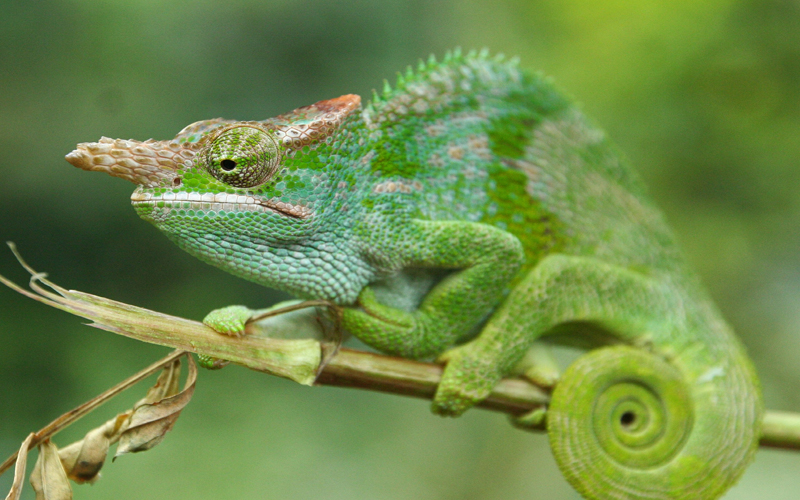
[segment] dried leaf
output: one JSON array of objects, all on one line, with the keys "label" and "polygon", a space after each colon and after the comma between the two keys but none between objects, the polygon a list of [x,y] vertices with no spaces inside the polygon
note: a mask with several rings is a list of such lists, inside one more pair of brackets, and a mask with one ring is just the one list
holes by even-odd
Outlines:
[{"label": "dried leaf", "polygon": [[[149,450],[161,442],[166,434],[173,426],[182,410],[190,401],[194,391],[197,373],[196,366],[192,358],[188,356],[188,374],[184,389],[179,393],[156,401],[145,403],[135,407],[128,426],[121,434],[118,447],[114,458],[129,453]],[[165,386],[172,386],[171,376],[162,374]],[[169,390],[165,390],[164,395],[169,394]],[[156,386],[162,381],[161,376]],[[143,401],[148,400],[149,394]]]},{"label": "dried leaf", "polygon": [[60,460],[57,447],[50,440],[46,440],[39,445],[39,455],[30,479],[31,484],[36,494],[36,500],[72,500],[72,491],[65,471]]},{"label": "dried leaf", "polygon": [[103,425],[91,431],[81,440],[71,444],[59,450],[59,456],[68,477],[79,484],[96,481],[99,477],[99,472],[105,461],[111,443],[109,437],[114,431],[114,424],[120,419],[116,418],[107,422]]},{"label": "dried leaf", "polygon": [[126,412],[119,414],[113,419],[108,421],[105,425],[108,426],[108,434],[111,444],[116,443],[119,439],[121,434],[127,429],[130,422],[130,417],[133,412],[132,408]]},{"label": "dried leaf", "polygon": [[145,397],[134,405],[134,409],[145,404],[151,404],[177,394],[180,389],[179,381],[180,377],[180,359],[176,359],[173,363],[164,367],[156,382],[148,391]]},{"label": "dried leaf", "polygon": [[14,472],[14,479],[10,490],[5,500],[19,500],[23,485],[23,480],[25,475],[28,450],[31,442],[36,435],[32,432],[23,442],[17,456],[17,460]]},{"label": "dried leaf", "polygon": [[119,415],[91,431],[81,440],[71,444],[58,452],[68,478],[80,484],[87,482],[92,483],[99,479],[99,473],[107,456],[110,445],[120,439],[122,433],[130,428],[131,418],[136,408],[157,402],[174,395],[179,392],[180,360],[176,361],[164,367],[157,381],[148,391],[145,397],[136,403],[133,409]]}]

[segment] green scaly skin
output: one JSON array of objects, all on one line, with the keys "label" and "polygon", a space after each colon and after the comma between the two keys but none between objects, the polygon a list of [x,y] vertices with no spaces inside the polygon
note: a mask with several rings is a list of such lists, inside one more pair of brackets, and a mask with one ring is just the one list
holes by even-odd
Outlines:
[{"label": "green scaly skin", "polygon": [[[757,377],[743,349],[681,257],[670,232],[637,177],[604,136],[548,80],[520,69],[515,61],[455,52],[439,63],[432,59],[403,75],[362,109],[359,96],[342,96],[260,122],[208,120],[190,125],[171,141],[106,140],[81,145],[66,158],[76,166],[125,178],[139,184],[132,197],[135,210],[188,252],[235,275],[309,299],[324,299],[342,306],[345,329],[382,352],[416,359],[436,357],[447,365],[432,406],[437,414],[457,416],[487,396],[499,379],[510,373],[538,337],[608,343],[578,359],[557,383],[546,419],[554,454],[567,479],[588,499],[711,499],[720,497],[741,475],[756,451],[762,411]],[[211,313],[206,322],[226,334],[241,334],[251,312],[245,308]],[[542,421],[541,411],[527,421]]]}]

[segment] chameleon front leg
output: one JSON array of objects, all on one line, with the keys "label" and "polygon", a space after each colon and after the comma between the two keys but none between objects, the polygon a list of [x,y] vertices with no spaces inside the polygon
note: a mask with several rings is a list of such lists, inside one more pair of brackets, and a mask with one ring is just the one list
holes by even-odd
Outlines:
[{"label": "chameleon front leg", "polygon": [[[242,305],[232,305],[225,307],[213,310],[203,319],[203,323],[214,330],[218,333],[234,337],[240,337],[245,335],[245,328],[248,320],[261,311],[252,310]],[[203,354],[197,354],[198,364],[203,368],[214,370],[220,369],[225,366],[228,362],[214,357]]]},{"label": "chameleon front leg", "polygon": [[[360,294],[357,307],[344,308],[343,322],[345,329],[372,347],[387,353],[414,359],[431,357],[442,353],[460,338],[474,331],[501,299],[505,289],[518,270],[523,260],[523,249],[518,239],[509,233],[485,224],[456,221],[413,221],[400,246],[392,250],[400,255],[405,267],[423,267],[455,270],[427,293],[417,309],[410,312],[386,306],[377,301],[371,289],[367,286]],[[470,391],[474,385],[491,388],[500,378],[490,366],[483,366],[490,358],[476,354],[457,359],[449,359],[446,373],[479,374],[478,378],[471,381],[460,380],[462,391]],[[448,396],[441,397],[441,393],[434,402],[433,411],[442,414],[454,414]]]}]

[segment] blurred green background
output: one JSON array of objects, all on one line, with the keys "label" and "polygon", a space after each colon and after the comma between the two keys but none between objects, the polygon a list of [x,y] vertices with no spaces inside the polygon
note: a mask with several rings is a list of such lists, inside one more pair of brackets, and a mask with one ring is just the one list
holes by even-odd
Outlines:
[{"label": "blurred green background", "polygon": [[[537,1],[492,0],[207,1],[1,0],[0,17],[0,240],[14,240],[30,263],[63,286],[198,320],[211,309],[237,302],[260,308],[281,297],[195,261],[134,214],[127,199],[134,186],[113,177],[76,170],[62,159],[77,144],[104,136],[142,139],[171,137],[189,122],[209,118],[263,119],[319,100],[354,92],[366,97],[407,65],[455,46],[519,55],[524,66],[551,74],[621,146],[641,172],[684,245],[685,251],[747,346],[760,373],[768,408],[800,411],[800,143],[800,3],[794,0]],[[473,499],[520,498],[578,499],[556,470],[545,437],[513,430],[500,415],[474,410],[457,421],[432,417],[423,401],[349,390],[305,387],[234,366],[218,372],[201,372],[196,396],[164,443],[152,451],[107,463],[100,483],[76,488],[76,499],[179,498]],[[165,354],[166,350],[83,326],[79,320],[1,288],[0,301],[0,460],[14,451],[26,434]],[[725,499],[795,499],[800,488],[800,454],[762,449],[755,464]],[[141,397],[143,385],[56,438],[63,446]],[[20,282],[28,280],[8,251],[0,249],[0,272]],[[0,495],[8,491],[11,476],[0,477]]]}]

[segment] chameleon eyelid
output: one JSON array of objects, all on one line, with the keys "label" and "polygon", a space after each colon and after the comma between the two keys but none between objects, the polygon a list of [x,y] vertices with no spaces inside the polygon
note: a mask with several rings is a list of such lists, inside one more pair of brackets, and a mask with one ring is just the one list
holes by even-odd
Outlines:
[{"label": "chameleon eyelid", "polygon": [[239,123],[221,128],[213,137],[209,139],[200,155],[201,165],[216,179],[232,187],[249,188],[263,184],[273,177],[277,171],[281,161],[281,149],[273,132],[256,124],[243,124]]}]

